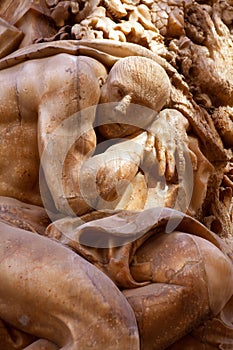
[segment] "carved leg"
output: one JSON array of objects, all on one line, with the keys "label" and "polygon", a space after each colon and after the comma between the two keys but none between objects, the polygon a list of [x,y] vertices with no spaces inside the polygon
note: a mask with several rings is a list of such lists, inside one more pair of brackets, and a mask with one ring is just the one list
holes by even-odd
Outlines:
[{"label": "carved leg", "polygon": [[138,331],[134,314],[126,299],[109,278],[95,267],[66,247],[45,237],[0,223],[0,273],[1,277],[0,290],[0,318],[9,324],[27,333],[34,335],[38,338],[48,339],[64,350],[83,349],[90,347],[101,350],[105,347],[109,350],[130,349],[135,350],[139,349]]},{"label": "carved leg", "polygon": [[43,235],[46,228],[50,223],[50,220],[47,214],[45,209],[41,207],[24,203],[18,200],[13,198],[0,196],[0,220],[12,226],[16,227]]},{"label": "carved leg", "polygon": [[185,330],[189,328],[189,323],[188,318],[191,313],[191,310],[186,310],[188,307],[188,292],[185,287],[180,286],[156,283],[144,287],[127,290],[123,292],[133,309],[137,318],[140,334],[141,346],[143,350],[165,349],[167,344],[171,343],[172,339],[181,336]]},{"label": "carved leg", "polygon": [[215,350],[222,349],[229,350],[233,348],[233,296],[225,306],[224,309],[215,317],[209,320],[208,320],[188,335],[178,341],[173,345],[166,350],[197,350]]},{"label": "carved leg", "polygon": [[134,310],[138,323],[142,350],[159,350],[164,349],[188,333],[194,328],[212,315],[216,315],[224,306],[233,294],[233,270],[231,261],[215,246],[202,238],[179,232],[151,237],[137,252],[131,265],[131,272],[134,278],[139,281],[150,280],[153,284],[140,288],[127,290],[123,292]]}]

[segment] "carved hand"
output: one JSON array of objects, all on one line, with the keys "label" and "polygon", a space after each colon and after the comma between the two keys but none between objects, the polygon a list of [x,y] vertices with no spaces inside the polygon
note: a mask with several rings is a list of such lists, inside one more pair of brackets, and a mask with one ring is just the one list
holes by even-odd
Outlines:
[{"label": "carved hand", "polygon": [[194,164],[196,164],[195,156],[188,148],[188,137],[186,132],[188,128],[189,124],[187,120],[181,113],[176,110],[170,109],[166,109],[160,112],[158,117],[152,125],[151,128],[152,133],[154,136],[154,142],[156,153],[156,157],[159,164],[159,169],[158,171],[160,176],[165,176],[167,180],[171,180],[171,179],[175,174],[176,169],[179,177],[182,177],[185,167],[185,155],[190,154],[191,157]]}]

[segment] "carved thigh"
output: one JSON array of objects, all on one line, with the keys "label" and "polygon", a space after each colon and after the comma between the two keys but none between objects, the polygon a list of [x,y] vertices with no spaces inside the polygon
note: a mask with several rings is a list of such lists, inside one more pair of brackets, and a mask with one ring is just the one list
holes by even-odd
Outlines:
[{"label": "carved thigh", "polygon": [[66,247],[45,237],[0,223],[0,273],[1,277],[0,292],[0,318],[17,329],[33,335],[37,338],[46,338],[64,350],[83,349],[89,346],[101,350],[105,344],[108,349],[116,350],[125,348],[133,350],[138,349],[138,331],[134,314],[126,299],[109,278],[96,268]]},{"label": "carved thigh", "polygon": [[227,302],[232,294],[233,279],[232,264],[219,249],[204,239],[181,232],[174,232],[170,234],[161,234],[150,238],[136,253],[131,266],[131,273],[137,281],[150,280],[152,284],[141,288],[127,290],[123,292],[134,310],[138,323],[142,350],[164,349],[186,334],[201,322],[219,311]]}]

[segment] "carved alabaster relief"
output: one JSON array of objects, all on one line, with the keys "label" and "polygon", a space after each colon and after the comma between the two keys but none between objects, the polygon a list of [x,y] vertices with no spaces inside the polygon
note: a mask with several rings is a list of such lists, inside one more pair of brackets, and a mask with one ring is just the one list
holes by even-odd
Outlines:
[{"label": "carved alabaster relief", "polygon": [[[110,216],[107,210],[105,218],[94,218],[90,221],[83,224],[80,219],[67,218],[51,224],[47,230],[47,235],[70,247],[107,274],[121,289],[135,312],[139,328],[141,349],[149,350],[154,349],[158,350],[166,348],[199,324],[208,319],[217,316],[232,295],[232,277],[233,279],[231,260],[227,256],[231,250],[216,236],[199,223],[190,217],[170,209],[153,208],[140,212],[121,211]],[[166,233],[166,228],[170,220],[178,220],[175,232]],[[223,324],[220,332],[222,336],[226,335],[225,342],[229,341],[231,336],[230,327],[227,334],[227,325]],[[203,334],[208,334],[208,327],[203,324]],[[111,247],[111,249],[99,249],[99,247]],[[210,258],[214,250],[215,259]],[[223,294],[222,283],[226,283]],[[227,278],[225,272],[229,273]],[[223,280],[221,274],[225,275]],[[142,235],[142,231],[147,233]]]},{"label": "carved alabaster relief", "polygon": [[[211,180],[212,184],[207,195],[206,210],[213,214],[206,217],[205,221],[208,226],[216,232],[223,232],[223,226],[227,232],[233,233],[231,208],[232,194],[231,186],[225,180],[225,167],[231,158],[228,151],[232,147],[231,143],[232,135],[232,119],[231,115],[232,103],[232,73],[233,45],[230,22],[223,19],[223,9],[226,16],[231,13],[230,4],[227,5],[217,1],[212,6],[205,4],[187,3],[185,7],[185,36],[181,37],[177,40],[172,40],[169,45],[172,52],[175,53],[175,61],[178,69],[183,73],[195,100],[198,104],[207,110],[210,115],[219,134],[219,139],[223,143],[227,157],[219,157],[214,161],[215,173]],[[209,211],[208,207],[213,209]],[[218,220],[221,215],[222,219]]]},{"label": "carved alabaster relief", "polygon": [[220,105],[232,105],[232,63],[233,51],[232,36],[228,27],[223,21],[219,9],[220,5],[218,1],[211,7],[206,7],[195,2],[185,5],[185,35],[181,36],[179,40],[175,40],[170,43],[170,48],[176,52],[177,56],[177,62],[188,83],[196,99],[207,108]]},{"label": "carved alabaster relief", "polygon": [[184,3],[178,0],[176,1],[154,1],[151,7],[151,11],[152,21],[159,30],[162,35],[170,37],[181,37],[184,33]]},{"label": "carved alabaster relief", "polygon": [[[59,157],[61,151],[57,144],[61,142],[58,131],[52,131],[61,122],[57,120],[47,127],[46,136],[42,137],[45,149],[40,151],[42,157],[46,157],[44,162],[42,158],[42,164],[48,184],[57,208],[63,213],[66,212],[64,201],[68,201],[75,213],[82,214],[91,209],[102,209],[110,205],[110,209],[119,208],[125,208],[125,199],[118,203],[128,183],[136,176],[141,162],[143,167],[142,156],[147,134],[143,130],[150,123],[154,113],[151,108],[149,120],[142,109],[141,120],[136,121],[137,128],[131,126],[135,121],[134,112],[140,112],[131,108],[138,103],[160,110],[169,95],[169,80],[164,70],[153,61],[142,57],[129,57],[121,59],[115,64],[110,72],[106,82],[100,90],[100,103],[108,103],[107,109],[102,109],[98,115],[102,124],[116,121],[120,122],[118,115],[120,112],[120,118],[131,124],[129,131],[130,140],[122,142],[113,147],[109,147],[103,154],[91,157],[96,147],[93,128],[95,108],[85,110],[84,105],[88,107],[98,102],[89,97],[89,103],[86,96],[81,96],[79,101],[80,111],[84,109],[79,115],[87,121],[86,131],[71,147],[64,156],[64,170],[53,168],[53,177],[50,170],[51,164],[45,153],[51,152],[49,144],[50,133],[54,143],[53,152],[57,155],[55,159],[59,167],[62,161]],[[150,92],[144,84],[148,84],[144,74],[147,65],[153,76],[153,88]],[[82,122],[76,120],[69,125],[69,119],[67,115],[67,128],[64,123],[61,133],[64,129],[64,141],[69,138],[67,132],[73,132],[74,122],[78,124]],[[82,89],[88,92],[90,71],[86,81],[80,77]],[[114,134],[114,125],[112,135],[107,135],[107,139],[125,136],[124,126],[122,131]],[[46,125],[45,117],[39,123],[39,131],[42,136]],[[138,81],[133,82],[132,73],[141,71],[138,77]],[[140,132],[141,127],[143,132],[136,138],[131,137],[135,132]],[[55,172],[56,176],[62,183],[62,187],[53,178]],[[93,67],[98,67],[97,61],[91,60]],[[110,80],[114,85],[114,89],[109,90]],[[85,61],[83,57],[83,73],[85,68]],[[135,192],[134,201],[139,202]],[[138,209],[132,202],[131,208]],[[119,96],[118,89],[123,89]],[[40,108],[41,117],[44,111]],[[78,67],[82,67],[80,59]],[[124,84],[120,82],[125,77]],[[116,115],[113,114],[116,107]],[[117,192],[122,193],[118,197]],[[62,188],[65,194],[62,195]],[[140,207],[144,207],[141,202]],[[144,67],[143,72],[140,68]],[[128,95],[130,99],[126,100]],[[117,202],[114,202],[117,196]]]},{"label": "carved alabaster relief", "polygon": [[[25,151],[35,151],[38,170],[39,158],[36,149],[37,130],[39,135],[40,157],[50,135],[59,123],[65,128],[64,119],[99,98],[102,85],[116,63],[124,56],[144,56],[153,60],[166,71],[169,83],[169,97],[156,121],[161,137],[156,140],[154,133],[128,129],[126,141],[109,148],[99,156],[92,151],[96,146],[96,137],[93,127],[94,112],[78,125],[84,125],[85,132],[69,149],[63,170],[63,184],[69,205],[77,208],[76,170],[81,162],[89,156],[95,167],[98,183],[98,190],[104,199],[114,199],[118,193],[123,196],[116,203],[116,209],[140,209],[141,213],[102,211],[88,212],[79,219],[77,228],[70,218],[63,219],[62,231],[54,224],[48,229],[46,234],[69,246],[103,271],[117,284],[133,308],[138,322],[142,348],[147,350],[164,348],[194,329],[194,333],[183,339],[179,350],[185,344],[188,350],[193,344],[190,339],[196,331],[195,345],[199,350],[203,340],[212,347],[224,346],[232,340],[232,305],[231,300],[224,306],[232,293],[232,269],[228,257],[231,253],[221,240],[196,221],[186,217],[176,229],[180,231],[165,235],[166,223],[182,219],[182,214],[165,209],[166,214],[153,224],[150,220],[158,217],[155,211],[144,211],[147,199],[148,173],[151,173],[150,165],[154,162],[157,170],[163,173],[169,188],[164,198],[163,190],[151,180],[150,185],[153,198],[160,198],[162,205],[173,205],[179,189],[176,176],[173,172],[173,160],[168,151],[170,146],[166,128],[170,128],[174,143],[171,148],[181,155],[181,170],[185,162],[185,152],[189,155],[194,172],[194,186],[197,190],[193,194],[189,214],[197,216],[220,235],[228,235],[226,240],[231,248],[230,225],[232,221],[232,194],[229,190],[232,178],[231,150],[225,151],[230,130],[225,114],[229,115],[229,108],[223,109],[217,105],[212,108],[212,98],[201,91],[195,102],[191,93],[194,78],[187,75],[185,81],[174,67],[161,57],[142,47],[125,42],[119,43],[116,34],[115,40],[71,41],[37,45],[20,51],[0,62],[1,67],[0,76],[2,82],[12,81],[5,95],[1,95],[3,114],[5,118],[13,113],[18,116],[2,134],[7,138],[12,130],[19,130],[15,137],[7,139],[1,157],[8,166],[9,173],[5,176],[6,190],[15,186],[15,180],[25,179]],[[110,282],[84,261],[75,259],[74,252],[57,250],[58,246],[36,239],[37,235],[32,235],[11,226],[43,232],[45,223],[40,223],[41,211],[31,213],[24,205],[20,216],[20,205],[4,201],[1,230],[6,238],[0,247],[10,250],[5,241],[10,239],[15,254],[3,256],[4,263],[15,261],[32,280],[38,277],[34,271],[43,269],[43,276],[29,286],[30,299],[25,298],[25,286],[17,270],[13,277],[14,284],[3,290],[4,299],[11,296],[10,307],[1,310],[7,323],[2,322],[0,335],[4,349],[17,347],[21,350],[34,341],[19,330],[35,334],[36,338],[49,338],[50,342],[40,339],[31,344],[28,349],[46,346],[49,350],[64,347],[69,349],[84,348],[87,344],[103,350],[102,338],[104,333],[104,344],[117,340],[119,348],[138,348],[137,324],[128,303]],[[145,20],[148,10],[141,19],[137,5],[145,5],[151,9],[152,1],[121,1],[128,14],[134,15],[140,28],[149,23]],[[47,163],[45,170],[49,185],[59,208],[66,213],[56,185],[58,170]],[[63,133],[54,138],[54,159],[66,146],[66,141]],[[20,306],[20,314],[29,310],[31,316],[36,318],[32,326],[25,317],[15,319],[16,306],[12,304],[12,298]],[[130,93],[118,101],[117,112],[124,116],[131,99]],[[29,134],[20,134],[30,116],[36,121],[31,129],[27,123],[30,132],[29,147],[22,147]],[[119,160],[115,168],[106,162],[112,147],[118,150]],[[107,17],[115,22],[119,21],[111,8],[120,2],[105,2]],[[76,342],[80,329],[75,329],[79,311],[84,337]],[[72,293],[74,289],[80,293],[80,298],[84,297],[78,305],[72,302]],[[218,110],[224,115],[222,124],[211,118]],[[69,7],[63,1],[47,1],[54,9],[60,3],[64,9]],[[113,243],[125,241],[126,232],[131,243],[115,248]],[[24,200],[32,201],[35,188],[31,188]],[[62,283],[58,296],[56,285],[48,292],[53,281]],[[72,122],[66,131],[69,138],[76,126]],[[4,271],[7,282],[13,271],[8,266]],[[66,321],[70,328],[55,320],[57,314]],[[93,249],[85,246],[88,240],[97,244]],[[73,3],[73,16],[82,12]],[[178,55],[172,62],[180,72]],[[103,240],[109,249],[97,249]],[[88,27],[86,37],[97,34]],[[32,93],[39,93],[41,88],[45,94],[32,98]],[[77,99],[82,81],[86,87]],[[87,10],[84,2],[79,0],[80,9]],[[19,91],[30,91],[28,103],[25,95]],[[101,327],[93,326],[97,314],[102,316],[96,321]],[[141,238],[142,231],[149,228],[149,234]],[[58,119],[47,116],[52,109]],[[37,128],[37,110],[42,117]],[[23,192],[19,185],[19,191],[13,195],[19,197]],[[93,336],[86,331],[92,324]],[[72,269],[75,260],[80,271]],[[89,291],[87,300],[81,288]],[[24,181],[23,186],[29,186],[33,181]],[[20,167],[14,168],[15,160],[20,162]],[[60,262],[66,271],[60,274]],[[112,293],[115,297],[113,305],[109,297]],[[77,80],[77,69],[83,73]],[[149,206],[158,205],[158,202],[149,202]],[[69,336],[72,327],[74,342]],[[55,255],[48,254],[49,246]],[[37,289],[33,289],[37,282],[41,283]],[[89,299],[93,292],[97,299]],[[84,313],[79,306],[86,305]],[[117,17],[124,21],[123,13]],[[128,152],[130,141],[134,145]],[[33,328],[37,321],[41,327]],[[85,219],[92,222],[82,225]],[[50,98],[54,91],[57,98]],[[16,149],[23,150],[16,156]],[[129,230],[125,232],[123,228],[125,224]],[[44,92],[43,86],[51,88]],[[140,224],[135,231],[135,222]],[[39,304],[39,313],[34,307]],[[19,236],[22,244],[18,248]],[[211,13],[210,8],[206,7],[207,13]],[[142,39],[137,42],[146,45]],[[37,77],[35,90],[33,83]],[[84,206],[83,212],[90,210]],[[56,277],[50,278],[53,271]],[[109,220],[101,219],[106,215]],[[108,319],[109,313],[114,318]],[[44,79],[43,71],[48,79]]]},{"label": "carved alabaster relief", "polygon": [[[80,48],[84,54],[94,54],[94,57],[98,57],[106,63],[109,67],[118,59],[113,57],[110,53],[114,54],[118,56],[135,54],[144,55],[152,58],[164,67],[167,71],[172,80],[171,91],[171,100],[170,105],[174,108],[178,109],[189,121],[192,127],[202,141],[202,148],[205,144],[205,153],[207,153],[209,159],[224,160],[224,156],[219,147],[219,143],[214,130],[210,123],[209,116],[196,104],[190,98],[187,87],[175,72],[175,70],[164,60],[160,57],[153,54],[139,46],[136,46],[132,44],[121,45],[121,48],[112,42],[104,41],[93,41],[93,43],[87,42],[84,40]],[[72,43],[68,44],[56,42],[56,44],[40,45],[39,47],[35,46],[35,51],[32,46],[29,50],[19,52],[17,55],[17,62],[26,58],[35,57],[42,57],[45,55],[50,55],[54,53],[54,50],[63,50],[72,53],[76,53],[76,45]],[[217,189],[221,181],[221,172],[213,183],[214,193]],[[2,66],[16,63],[13,54],[12,58],[1,62]],[[207,194],[211,204],[219,201],[219,197],[217,193],[214,197]],[[224,208],[214,213],[221,222],[224,213],[225,209]],[[223,227],[230,227],[229,220],[225,215],[226,219],[221,227],[222,232],[224,231]],[[205,216],[209,215],[209,210],[207,206],[206,214],[202,213]],[[89,45],[90,45],[95,49],[89,52]],[[102,51],[107,51],[107,56],[102,55]],[[173,186],[173,191],[177,191],[176,186]],[[77,43],[77,49],[79,46],[78,41]],[[212,191],[211,186],[210,191]]]},{"label": "carved alabaster relief", "polygon": [[[212,227],[216,232],[220,232],[226,228],[226,233],[224,236],[228,243],[232,246],[232,242],[233,226],[232,224],[233,220],[233,189],[232,164],[233,162],[232,149],[229,149],[227,153],[227,163],[223,171],[223,177],[221,176],[219,184],[215,193],[218,199],[215,203],[215,205],[212,204],[212,211],[214,215],[206,218],[206,226],[210,228]],[[220,222],[215,219],[220,214],[222,218]],[[230,225],[228,224],[230,221]]]},{"label": "carved alabaster relief", "polygon": [[215,109],[212,115],[213,120],[216,127],[221,137],[226,148],[233,148],[233,107],[227,106],[219,106],[221,107]]},{"label": "carved alabaster relief", "polygon": [[[70,150],[65,161],[63,176],[64,200],[68,201],[75,213],[82,214],[89,210],[98,210],[110,208],[125,209],[128,205],[122,196],[127,186],[134,178],[140,168],[143,170],[148,184],[155,181],[157,186],[156,176],[165,176],[169,181],[175,174],[175,153],[178,152],[179,162],[179,179],[180,181],[185,170],[185,163],[184,154],[193,154],[188,148],[187,139],[185,147],[187,120],[178,112],[169,110],[167,115],[165,110],[149,130],[156,136],[154,143],[156,151],[151,157],[150,168],[153,167],[153,163],[158,162],[159,172],[152,175],[151,169],[148,173],[142,157],[147,135],[143,133],[137,137],[118,144],[100,155],[91,157],[91,148],[86,156],[82,151],[79,156],[75,150],[79,148],[80,141],[76,141],[75,148]],[[112,123],[105,130],[105,126],[99,128],[108,139],[129,136],[139,131],[138,127],[144,128],[150,124],[142,110],[141,120],[137,119],[137,128],[129,124],[134,124],[134,113],[140,112],[136,109],[131,111],[134,102],[160,110],[168,98],[169,94],[169,81],[162,69],[152,61],[144,58],[132,57],[118,60],[109,73],[106,83],[101,89],[100,103],[110,103],[107,109],[102,109],[98,117],[103,119],[103,124],[111,122],[111,114],[114,119],[119,121],[118,114],[114,115],[114,107],[121,118],[130,125],[126,127],[118,123],[116,129]],[[130,204],[131,209],[138,209],[135,203],[140,203],[140,208],[161,204],[152,188],[147,189],[154,197],[153,201],[145,199],[145,182],[140,182],[141,190],[138,191],[138,196],[131,197]],[[62,194],[58,192],[57,183],[50,179],[51,175],[45,169],[45,174],[49,182],[49,188],[53,195],[57,209],[64,213],[66,209],[62,203]],[[177,193],[172,182],[163,195],[165,205],[171,205],[175,203]],[[193,213],[194,215],[200,209],[204,199],[209,176],[209,171],[203,184],[204,188],[203,194]],[[153,80],[150,91],[151,96],[147,93],[148,81],[145,77],[147,71],[152,72]],[[144,139],[141,150],[134,153],[134,145],[140,145],[139,138]],[[95,148],[94,141],[88,141],[88,136],[84,135],[83,139]],[[167,126],[171,132],[174,128],[174,137],[170,138],[171,134],[164,132]],[[185,184],[177,183],[176,189],[184,187],[183,194],[185,194]],[[135,75],[137,70],[141,72],[136,82]],[[106,134],[106,130],[111,130],[111,135]],[[183,208],[182,204],[177,204],[179,209]],[[61,177],[61,173],[57,172],[57,177]],[[181,120],[184,124],[184,128],[181,127]],[[74,166],[76,158],[77,166]],[[140,196],[143,201],[139,201]],[[154,83],[157,78],[157,84]],[[145,83],[147,87],[143,88]],[[159,91],[162,97],[157,93]],[[186,201],[189,206],[188,199]]]},{"label": "carved alabaster relief", "polygon": [[[1,264],[0,268],[2,281],[0,288],[0,326],[3,319],[3,328],[0,332],[1,345],[6,349],[24,349],[27,345],[32,343],[33,339],[30,335],[34,336],[35,342],[38,338],[48,340],[45,345],[51,350],[56,344],[59,349],[69,350],[84,349],[88,347],[93,347],[100,350],[107,344],[109,349],[115,350],[128,349],[139,349],[139,339],[135,316],[128,302],[113,282],[101,271],[63,245],[47,238],[9,225],[1,221],[0,226],[2,240],[0,247]],[[35,344],[31,348],[40,349],[39,344]]]},{"label": "carved alabaster relief", "polygon": [[[114,38],[116,40],[131,41],[130,36],[126,36],[130,33],[132,26],[132,22],[138,29],[141,25],[141,34],[137,33],[136,35],[137,41],[140,45],[144,45],[142,40],[137,40],[142,36],[142,31],[146,34],[147,29],[142,26],[143,21],[139,22],[135,21],[129,21],[128,15],[138,11],[139,1],[133,2],[127,1],[129,2],[122,2],[122,5],[127,9],[128,13],[126,17],[119,17],[114,20],[109,15],[106,11],[106,5],[104,8],[102,2],[98,2],[98,6],[93,6],[93,12],[88,15],[85,23],[83,27],[80,23],[76,25],[77,31],[77,39],[83,38],[103,37],[101,28],[94,29],[95,25],[99,25],[96,23],[103,23],[99,26],[105,26],[105,21],[107,26],[108,26],[107,22],[111,28],[117,26],[116,34]],[[166,48],[164,44],[163,39],[161,35],[159,35],[155,47],[155,51],[161,54],[165,55],[165,57],[169,57],[169,53]],[[167,8],[178,7],[178,8],[184,6],[188,8],[189,4],[188,2],[181,5],[179,2],[175,4],[173,3],[168,3],[166,9],[163,11],[168,11]],[[152,2],[144,2],[143,5],[148,7],[150,13],[154,12],[151,10],[153,6]],[[127,34],[126,35],[123,40],[121,29],[125,26],[125,34],[123,29],[123,35]],[[104,36],[107,37],[108,30],[106,29]],[[114,2],[110,4],[113,8],[115,3]],[[157,28],[155,24],[155,31],[152,33],[156,33]],[[198,110],[198,114],[202,114],[204,113]],[[75,34],[75,25],[72,30]],[[162,11],[158,11],[158,15],[162,13]],[[185,12],[183,7],[182,13]],[[169,34],[165,36],[169,38]],[[165,8],[162,4],[161,7]],[[158,3],[159,6],[162,3]],[[187,117],[189,114],[187,112]],[[214,133],[214,130],[211,131]]]},{"label": "carved alabaster relief", "polygon": [[[232,105],[232,93],[233,89],[232,74],[233,50],[233,45],[228,28],[223,23],[218,15],[213,13],[212,19],[209,14],[204,12],[204,10],[197,8],[199,12],[203,15],[203,22],[205,27],[203,29],[206,34],[204,38],[205,42],[205,50],[202,50],[195,42],[194,46],[197,50],[201,50],[200,54],[196,54],[193,58],[193,68],[196,84],[200,86],[202,91],[207,93],[212,99],[212,104],[215,105],[219,103],[221,104]],[[204,79],[197,76],[204,70],[201,68],[205,63],[205,67],[206,74]],[[212,87],[209,91],[208,85]],[[223,69],[224,65],[226,69]]]},{"label": "carved alabaster relief", "polygon": [[[57,16],[56,22],[58,27],[63,26],[71,20],[71,22],[76,24],[72,26],[71,35],[69,38],[82,39],[104,38],[124,42],[133,42],[148,47],[155,52],[162,51],[165,55],[166,50],[163,44],[163,40],[154,24],[151,21],[150,9],[146,3],[139,4],[139,2],[123,2],[119,1],[95,1],[75,3],[80,10],[72,10],[73,2],[65,1],[57,2],[49,7],[52,12],[52,17]],[[61,29],[61,36],[63,32]]]},{"label": "carved alabaster relief", "polygon": [[[206,153],[209,150],[210,157],[215,157],[221,152],[218,143],[215,143],[214,129],[208,124],[210,120],[205,121],[204,119],[206,116],[200,108],[191,100],[186,86],[179,77],[174,69],[162,58],[139,46],[132,44],[118,45],[110,41],[99,41],[95,40],[91,42],[83,40],[79,42],[60,42],[34,45],[28,49],[19,51],[14,55],[8,57],[7,60],[3,60],[0,63],[3,67],[14,65],[18,62],[23,61],[29,58],[34,58],[53,55],[55,52],[64,51],[68,53],[74,54],[78,52],[98,58],[110,67],[123,55],[140,55],[147,56],[160,64],[167,72],[170,77],[172,84],[170,85],[171,93],[169,104],[174,108],[174,107],[179,111],[189,120],[191,128],[195,131],[202,141],[209,140],[206,144]],[[65,191],[66,195],[57,192],[57,188],[61,187],[57,186],[52,178],[51,179],[49,186],[54,189],[53,194],[56,204],[62,213],[65,209],[63,202],[67,198],[69,203],[73,203],[72,205],[77,211],[79,206],[81,214],[90,209],[88,205],[79,196],[80,191],[75,177],[77,176],[76,171],[79,167],[71,167],[72,159],[78,161],[79,157],[75,158],[72,154],[73,150],[70,150],[70,154],[67,158],[65,165],[64,179]],[[126,108],[132,97],[139,103],[143,103],[143,98],[133,93],[129,100],[127,96],[132,94],[129,89],[129,94],[127,92],[125,97],[122,96],[122,102],[119,101],[118,112],[120,116],[124,118],[124,113],[122,113]],[[167,193],[167,203],[174,203],[174,197],[178,187],[176,183],[170,183],[171,187]],[[83,138],[87,137],[86,141],[89,146],[94,147],[95,143],[95,136],[92,131]],[[97,73],[97,84],[102,84],[101,80],[106,72],[105,68],[101,64],[96,62],[94,66],[102,67],[101,72],[102,77],[99,82],[100,75],[99,77]],[[142,117],[141,124],[143,128],[151,123],[153,116],[153,112],[149,119]],[[157,91],[156,91],[153,98],[154,103],[150,104],[149,100],[144,102],[155,109],[159,107],[156,102]],[[150,191],[156,198],[156,189],[153,185]],[[185,133],[183,136],[177,134],[173,141],[175,142],[180,138],[185,137]],[[92,112],[93,116],[89,116],[86,120],[90,122],[95,114],[94,108]],[[140,184],[142,192],[144,194],[144,187],[143,182],[145,179]],[[147,206],[148,205],[153,205],[153,202],[149,199]],[[70,174],[67,178],[65,174],[70,172],[68,171],[71,166]],[[217,148],[209,148],[211,141],[213,146]],[[175,130],[177,128],[175,125],[170,127]],[[109,81],[107,78],[106,84],[112,80],[109,77]],[[127,86],[130,89],[130,78]],[[129,129],[128,134],[135,132]],[[60,148],[59,147],[54,152],[59,152]],[[79,204],[81,203],[85,204],[83,208]],[[49,180],[49,166],[47,175]],[[82,98],[79,103],[82,107]],[[168,81],[168,77],[162,82]],[[77,111],[76,106],[73,112]],[[135,198],[135,203],[139,201]],[[61,176],[57,176],[56,178],[61,178]],[[111,99],[111,95],[107,98]],[[164,103],[167,98],[164,98]],[[98,99],[97,97],[96,102],[97,104]],[[43,110],[41,104],[41,111]],[[54,126],[57,124],[53,122]],[[161,103],[162,99],[158,102]],[[17,56],[17,62],[15,59]],[[108,76],[114,76],[114,74]],[[113,131],[116,133],[117,130]],[[128,59],[133,61],[133,59]],[[83,62],[84,65],[85,58]],[[213,149],[215,150],[213,154]],[[158,90],[160,91],[161,87]]]},{"label": "carved alabaster relief", "polygon": [[62,27],[66,23],[70,22],[74,23],[78,23],[85,18],[90,15],[100,2],[100,0],[88,0],[90,1],[82,0],[69,1],[59,0],[45,0],[46,3],[49,9],[50,9],[51,15],[55,22],[57,26],[58,27]]}]

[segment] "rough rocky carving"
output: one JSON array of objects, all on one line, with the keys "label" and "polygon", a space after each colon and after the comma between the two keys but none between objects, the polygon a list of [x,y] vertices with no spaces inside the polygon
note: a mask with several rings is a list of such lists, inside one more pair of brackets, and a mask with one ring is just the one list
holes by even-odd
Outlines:
[{"label": "rough rocky carving", "polygon": [[232,5],[230,1],[200,2],[195,1],[109,0],[74,1],[46,0],[11,1],[3,0],[0,5],[0,147],[0,233],[0,266],[2,281],[0,287],[0,350],[51,350],[102,349],[106,347],[110,349],[177,350],[230,348],[233,343],[233,268],[232,263],[233,235],[233,92],[232,85],[233,41]]}]

